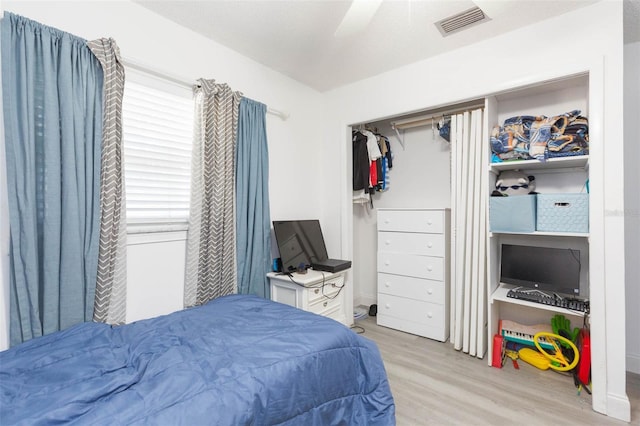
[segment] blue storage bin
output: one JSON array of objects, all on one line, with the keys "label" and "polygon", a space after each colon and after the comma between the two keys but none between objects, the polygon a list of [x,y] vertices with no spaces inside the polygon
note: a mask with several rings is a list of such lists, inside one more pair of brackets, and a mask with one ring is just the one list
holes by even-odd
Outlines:
[{"label": "blue storage bin", "polygon": [[537,209],[537,230],[547,232],[564,232],[589,233],[589,195],[581,193],[558,193],[556,194],[538,194]]},{"label": "blue storage bin", "polygon": [[534,194],[528,195],[501,197],[490,197],[490,208],[489,212],[490,222],[490,232],[522,232],[527,233],[536,231],[536,200],[537,196]]}]

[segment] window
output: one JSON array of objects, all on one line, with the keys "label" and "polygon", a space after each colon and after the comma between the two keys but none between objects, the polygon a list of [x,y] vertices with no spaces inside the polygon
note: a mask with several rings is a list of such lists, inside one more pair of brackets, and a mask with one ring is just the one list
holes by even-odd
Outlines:
[{"label": "window", "polygon": [[153,76],[127,70],[127,80],[125,84],[122,113],[127,221],[128,225],[144,225],[144,231],[176,229],[186,229],[189,214],[191,158],[194,102],[190,89]]}]

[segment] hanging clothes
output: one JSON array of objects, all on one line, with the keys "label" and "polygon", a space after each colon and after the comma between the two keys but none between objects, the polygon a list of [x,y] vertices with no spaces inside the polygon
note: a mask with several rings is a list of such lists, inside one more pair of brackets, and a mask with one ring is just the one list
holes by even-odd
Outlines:
[{"label": "hanging clothes", "polygon": [[353,130],[352,135],[353,161],[353,204],[368,204],[370,201],[370,197],[368,192],[369,186],[370,162],[367,144],[368,140],[367,136],[358,131]]},{"label": "hanging clothes", "polygon": [[387,154],[386,156],[388,164],[389,169],[393,168],[392,155],[392,153],[389,139],[385,137],[385,143],[387,147]]},{"label": "hanging clothes", "polygon": [[391,157],[392,156],[390,144],[388,138],[382,135],[377,135],[378,139],[378,143],[382,154],[382,157],[378,160],[380,167],[379,167],[377,191],[381,191],[380,192],[388,190],[389,186],[389,170],[392,164]]},{"label": "hanging clothes", "polygon": [[363,190],[369,187],[369,155],[367,145],[368,138],[357,130],[352,133],[353,161],[353,190],[356,191]]},{"label": "hanging clothes", "polygon": [[376,184],[373,188],[378,191],[382,191],[382,187],[384,182],[383,169],[383,158],[385,157],[381,157],[376,160]]},{"label": "hanging clothes", "polygon": [[375,133],[369,130],[352,130],[353,166],[353,204],[372,204],[371,194],[377,191],[385,191],[388,187],[388,172],[391,167],[391,149],[389,141],[385,136]]},{"label": "hanging clothes", "polygon": [[376,160],[382,156],[382,154],[378,145],[378,142],[375,134],[367,130],[361,131],[367,138],[367,147],[369,156],[369,160],[372,162]]},{"label": "hanging clothes", "polygon": [[389,140],[385,137],[386,154],[384,158],[384,170],[383,168],[384,179],[383,190],[388,190],[390,185],[389,172],[393,165],[392,160],[392,154]]}]

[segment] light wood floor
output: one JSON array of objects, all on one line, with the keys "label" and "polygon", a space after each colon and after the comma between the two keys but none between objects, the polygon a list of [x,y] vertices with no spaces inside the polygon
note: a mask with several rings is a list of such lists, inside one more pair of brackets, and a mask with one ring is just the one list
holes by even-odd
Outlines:
[{"label": "light wood floor", "polygon": [[[355,323],[365,329],[364,336],[376,342],[382,354],[396,406],[397,426],[448,425],[624,425],[628,424],[594,412],[591,407],[591,396],[584,391],[579,396],[571,378],[552,371],[542,371],[519,360],[520,370],[515,370],[510,361],[501,369],[489,367],[486,358],[481,360],[454,350],[450,343],[442,343],[376,325],[375,318],[366,318]],[[627,393],[631,401],[631,424],[640,426],[640,375],[627,373]]]}]

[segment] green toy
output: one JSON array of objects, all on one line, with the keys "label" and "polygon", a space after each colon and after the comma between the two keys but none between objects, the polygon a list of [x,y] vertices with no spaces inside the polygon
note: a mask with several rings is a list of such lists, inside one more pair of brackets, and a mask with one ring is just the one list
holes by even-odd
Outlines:
[{"label": "green toy", "polygon": [[558,314],[551,319],[551,325],[553,333],[564,337],[570,340],[575,343],[578,335],[581,328],[575,327],[572,332],[570,320],[564,317],[564,315]]}]

